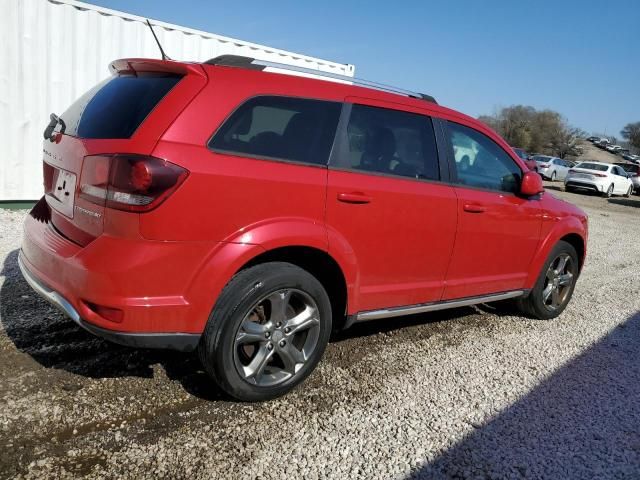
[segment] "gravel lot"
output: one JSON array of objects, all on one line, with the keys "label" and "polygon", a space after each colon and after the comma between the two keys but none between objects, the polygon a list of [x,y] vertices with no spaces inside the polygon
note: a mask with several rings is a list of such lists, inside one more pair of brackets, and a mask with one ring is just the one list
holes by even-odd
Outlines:
[{"label": "gravel lot", "polygon": [[548,190],[583,207],[591,218],[588,262],[568,310],[556,321],[532,321],[487,307],[463,309],[357,325],[333,340],[320,367],[303,386],[282,399],[262,404],[240,404],[223,397],[210,383],[193,355],[123,348],[92,337],[34,295],[21,276],[16,264],[24,212],[0,211],[0,254],[3,264],[0,295],[0,477],[29,478],[75,477],[85,475],[97,478],[167,477],[222,478],[640,478],[640,246],[640,197],[610,199],[559,192]]}]

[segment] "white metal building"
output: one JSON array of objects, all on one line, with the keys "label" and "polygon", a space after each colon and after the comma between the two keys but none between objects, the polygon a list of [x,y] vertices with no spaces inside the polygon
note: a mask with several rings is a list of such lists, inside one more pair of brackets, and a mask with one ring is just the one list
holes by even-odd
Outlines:
[{"label": "white metal building", "polygon": [[[0,180],[0,200],[33,200],[42,196],[42,134],[51,112],[61,114],[74,100],[91,87],[109,75],[107,66],[114,59],[128,57],[160,58],[160,53],[144,18],[98,7],[73,0],[2,0],[2,14],[0,18]],[[162,22],[150,20],[163,47],[170,58],[192,61],[202,61],[224,54],[235,54],[350,76],[354,76],[354,65],[341,64]]]}]

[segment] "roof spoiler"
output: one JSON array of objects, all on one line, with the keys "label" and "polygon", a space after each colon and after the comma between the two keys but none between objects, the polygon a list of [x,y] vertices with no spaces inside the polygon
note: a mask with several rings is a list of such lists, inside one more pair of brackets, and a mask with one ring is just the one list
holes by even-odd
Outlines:
[{"label": "roof spoiler", "polygon": [[140,58],[131,58],[127,59],[119,59],[114,61],[109,64],[109,70],[112,75],[136,75],[139,73],[168,73],[182,75],[193,74],[202,76],[206,76],[200,64],[181,62],[169,60],[148,59]]},{"label": "roof spoiler", "polygon": [[260,71],[270,68],[276,70],[283,70],[292,72],[296,72],[310,76],[337,82],[355,85],[401,95],[426,101],[431,103],[438,104],[433,96],[370,81],[323,71],[263,60],[261,60],[250,57],[235,55],[223,55],[211,59],[203,63],[210,65],[233,67]]}]

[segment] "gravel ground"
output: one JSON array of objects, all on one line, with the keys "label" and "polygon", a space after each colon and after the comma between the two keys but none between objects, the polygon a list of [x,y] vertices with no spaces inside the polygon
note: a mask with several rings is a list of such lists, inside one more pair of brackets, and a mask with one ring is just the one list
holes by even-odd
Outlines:
[{"label": "gravel ground", "polygon": [[0,211],[0,256],[3,260],[0,296],[0,477],[59,478],[87,475],[96,478],[184,477],[225,479],[256,478],[640,478],[640,339],[639,198],[606,200],[598,197],[557,192],[550,191],[583,207],[592,218],[588,261],[570,307],[555,321],[532,321],[485,306],[358,325],[334,339],[318,369],[303,386],[284,398],[261,404],[232,403],[209,382],[193,355],[122,348],[92,337],[35,296],[23,280],[16,264],[23,213]]}]

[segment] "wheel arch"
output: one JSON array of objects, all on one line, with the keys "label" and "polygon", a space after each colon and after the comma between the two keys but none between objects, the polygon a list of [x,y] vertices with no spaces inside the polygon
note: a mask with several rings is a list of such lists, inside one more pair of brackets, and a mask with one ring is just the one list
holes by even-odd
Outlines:
[{"label": "wheel arch", "polygon": [[327,252],[319,248],[303,245],[292,245],[277,247],[263,252],[252,258],[238,269],[238,272],[257,265],[269,262],[286,262],[297,266],[312,274],[323,286],[328,294],[332,309],[334,328],[342,328],[346,319],[349,291],[347,280],[339,263]]},{"label": "wheel arch", "polygon": [[532,288],[536,281],[540,273],[541,269],[555,245],[560,241],[565,241],[573,246],[576,250],[579,260],[579,267],[581,271],[584,264],[586,253],[586,232],[578,219],[571,217],[566,217],[565,221],[558,223],[553,230],[546,235],[539,248],[530,265],[529,273],[525,284],[525,288]]}]

